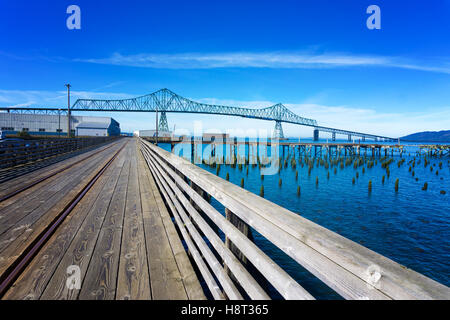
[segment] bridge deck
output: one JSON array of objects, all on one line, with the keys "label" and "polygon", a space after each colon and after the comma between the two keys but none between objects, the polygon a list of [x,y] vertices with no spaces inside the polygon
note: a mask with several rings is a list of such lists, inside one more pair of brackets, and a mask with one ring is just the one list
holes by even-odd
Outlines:
[{"label": "bridge deck", "polygon": [[[111,147],[103,147],[9,181],[0,185],[0,197],[23,185],[73,164],[73,166],[0,203],[0,279],[4,277],[15,265],[19,256],[23,256],[33,243],[84,188],[114,154],[119,153],[42,247],[4,295],[2,299],[205,299],[203,291],[151,174],[137,149],[135,139],[123,139],[113,143]],[[69,289],[66,283],[70,273],[76,275],[79,269],[80,289]]]}]

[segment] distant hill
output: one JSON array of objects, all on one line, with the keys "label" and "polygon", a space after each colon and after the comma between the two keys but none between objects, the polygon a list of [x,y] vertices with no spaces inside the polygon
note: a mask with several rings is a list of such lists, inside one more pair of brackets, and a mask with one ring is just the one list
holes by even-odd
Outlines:
[{"label": "distant hill", "polygon": [[408,135],[401,138],[400,139],[400,140],[404,140],[422,142],[450,142],[450,130],[444,130],[442,131],[430,131],[420,132]]}]

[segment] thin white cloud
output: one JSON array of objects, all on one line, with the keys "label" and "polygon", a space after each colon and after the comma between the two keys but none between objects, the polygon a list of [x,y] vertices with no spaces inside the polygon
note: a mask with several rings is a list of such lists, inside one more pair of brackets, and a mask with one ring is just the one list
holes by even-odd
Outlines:
[{"label": "thin white cloud", "polygon": [[371,67],[391,67],[405,69],[409,69],[450,74],[450,66],[449,62],[441,62],[436,65],[430,65],[404,58],[370,55],[335,54],[295,53],[278,52],[256,53],[232,53],[190,53],[168,54],[147,54],[123,55],[115,52],[112,56],[104,58],[76,59],[74,61],[101,64],[147,68],[170,69],[201,69],[224,68],[327,68],[368,66]]},{"label": "thin white cloud", "polygon": [[36,103],[33,101],[28,101],[30,102],[16,104],[14,105],[8,106],[11,108],[17,108],[28,107]]}]

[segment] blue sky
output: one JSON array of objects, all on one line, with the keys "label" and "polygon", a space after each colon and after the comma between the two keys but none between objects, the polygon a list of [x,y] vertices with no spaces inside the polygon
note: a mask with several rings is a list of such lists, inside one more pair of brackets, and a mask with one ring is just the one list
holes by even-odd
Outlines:
[{"label": "blue sky", "polygon": [[[106,1],[100,0],[42,1],[17,0],[0,2],[0,106],[65,106],[64,84],[69,82],[73,85],[74,99],[78,97],[107,98],[126,98],[153,92],[161,88],[168,88],[183,96],[204,102],[213,102],[240,106],[261,107],[281,102],[300,115],[316,119],[319,124],[392,136],[398,136],[418,131],[450,129],[450,1],[321,1]],[[194,120],[202,120],[204,129],[218,130],[258,128],[272,129],[274,123],[236,118],[168,114],[170,126],[192,130]],[[126,131],[154,127],[154,114],[112,114]],[[66,7],[76,3],[81,9],[81,30],[68,30],[66,26]],[[366,8],[373,3],[381,8],[381,30],[369,30],[366,26]],[[311,136],[311,129],[285,124],[285,132],[289,135]]]}]

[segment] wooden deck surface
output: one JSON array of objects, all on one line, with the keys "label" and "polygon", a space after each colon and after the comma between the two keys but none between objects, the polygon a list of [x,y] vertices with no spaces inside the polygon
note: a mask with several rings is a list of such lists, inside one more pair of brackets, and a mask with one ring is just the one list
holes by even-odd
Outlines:
[{"label": "wooden deck surface", "polygon": [[[0,197],[34,180],[41,178],[70,164],[74,166],[0,203],[0,276],[13,266],[16,260],[86,185],[119,149],[125,145],[120,153],[71,212],[6,293],[2,299],[194,299],[205,299],[204,293],[153,178],[137,147],[135,139],[122,139],[109,146],[104,146],[14,179],[0,185]],[[65,284],[74,267],[80,271],[81,289],[71,289]],[[87,161],[76,162],[93,153]]]}]

